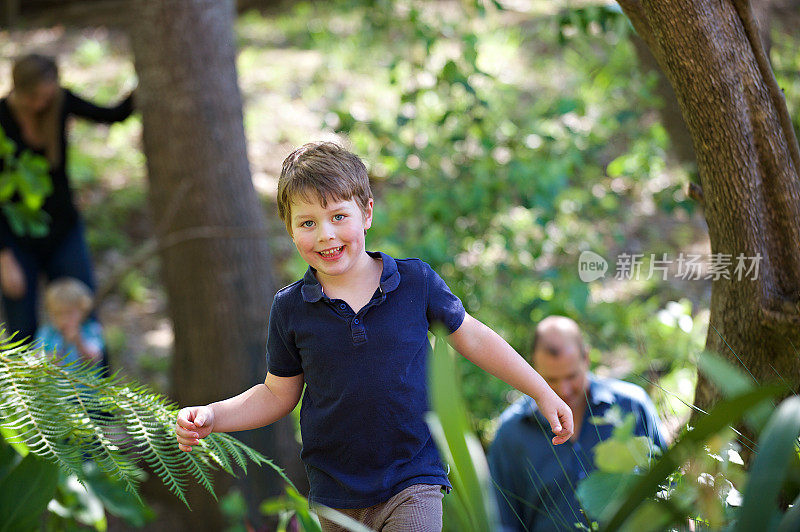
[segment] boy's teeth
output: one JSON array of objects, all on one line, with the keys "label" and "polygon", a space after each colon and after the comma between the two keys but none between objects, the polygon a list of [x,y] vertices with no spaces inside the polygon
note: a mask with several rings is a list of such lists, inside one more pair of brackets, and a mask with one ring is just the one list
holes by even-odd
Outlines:
[{"label": "boy's teeth", "polygon": [[331,256],[339,252],[342,248],[343,247],[340,247],[325,251],[320,252],[322,255]]}]

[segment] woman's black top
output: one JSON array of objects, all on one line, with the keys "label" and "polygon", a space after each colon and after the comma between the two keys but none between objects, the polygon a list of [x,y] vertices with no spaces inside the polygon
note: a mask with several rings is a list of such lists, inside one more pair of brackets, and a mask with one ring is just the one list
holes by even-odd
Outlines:
[{"label": "woman's black top", "polygon": [[[44,251],[52,249],[74,226],[80,218],[74,203],[66,171],[67,163],[67,153],[66,124],[69,116],[73,115],[104,123],[112,123],[126,119],[133,112],[133,94],[130,95],[115,107],[101,107],[80,98],[67,89],[62,89],[64,93],[61,112],[57,125],[60,145],[60,157],[56,165],[51,164],[50,173],[52,180],[52,193],[45,201],[42,208],[50,216],[50,231],[45,237],[35,238],[28,236],[21,237],[12,232],[5,214],[0,212],[0,249],[8,247],[12,241],[31,250]],[[25,149],[44,156],[44,148],[35,148],[28,145],[22,137],[21,129],[10,109],[6,96],[0,100],[0,125],[8,138],[17,145],[17,157]],[[0,172],[4,163],[0,158]]]}]

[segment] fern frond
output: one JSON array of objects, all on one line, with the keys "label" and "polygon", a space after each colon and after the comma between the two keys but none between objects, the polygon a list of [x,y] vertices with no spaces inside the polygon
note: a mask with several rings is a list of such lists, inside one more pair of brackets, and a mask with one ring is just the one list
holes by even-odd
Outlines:
[{"label": "fern frond", "polygon": [[11,339],[0,341],[0,426],[12,429],[15,442],[23,444],[33,453],[54,462],[66,473],[73,474],[82,482],[85,478],[83,460],[92,459],[103,472],[123,483],[127,490],[139,497],[137,489],[142,470],[136,464],[145,462],[174,494],[188,506],[185,494],[189,479],[193,479],[203,486],[216,498],[213,488],[213,472],[220,468],[235,477],[234,463],[246,473],[248,459],[259,465],[265,464],[273,468],[288,484],[293,485],[280,468],[260,454],[227,434],[211,434],[189,453],[179,450],[174,433],[178,406],[140,384],[128,381],[116,373],[109,377],[100,377],[99,370],[81,363],[60,366],[36,348]]}]

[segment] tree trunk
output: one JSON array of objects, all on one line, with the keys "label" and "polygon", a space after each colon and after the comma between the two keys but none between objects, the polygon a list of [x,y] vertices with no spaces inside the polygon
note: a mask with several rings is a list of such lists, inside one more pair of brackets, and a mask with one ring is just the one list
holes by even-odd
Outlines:
[{"label": "tree trunk", "polygon": [[[234,4],[229,0],[140,0],[131,11],[136,16],[131,31],[136,68],[140,81],[135,103],[142,112],[144,145],[148,166],[150,203],[160,244],[162,274],[175,334],[174,356],[172,366],[172,397],[181,405],[204,404],[235,395],[264,379],[266,368],[265,349],[268,312],[274,292],[264,217],[251,180],[246,152],[241,98],[237,83],[233,29]],[[285,419],[267,428],[237,434],[242,440],[282,465],[302,484],[306,474],[297,468],[299,453],[291,420]],[[269,469],[251,469],[242,483],[254,518],[259,501],[283,493],[283,482]],[[224,530],[217,503],[195,485],[190,500],[193,511],[184,522],[194,530]],[[232,481],[225,475],[217,476],[217,495],[223,496]]]},{"label": "tree trunk", "polygon": [[652,53],[642,38],[635,34],[631,36],[631,41],[638,60],[640,69],[646,72],[654,72],[657,77],[656,93],[662,100],[662,106],[659,110],[659,118],[669,136],[671,145],[671,153],[680,164],[695,163],[695,155],[692,140],[680,110],[673,88],[665,77]]},{"label": "tree trunk", "polygon": [[[712,252],[730,255],[735,265],[737,256],[762,257],[757,278],[713,280],[710,322],[706,348],[724,355],[741,368],[743,364],[758,383],[783,379],[795,391],[800,381],[800,245],[800,155],[783,96],[776,84],[748,5],[742,0],[696,0],[692,2],[673,0],[618,0],[637,32],[647,43],[673,87],[693,141],[703,193]],[[698,379],[695,403],[705,409],[716,401],[717,393],[705,378]]]}]

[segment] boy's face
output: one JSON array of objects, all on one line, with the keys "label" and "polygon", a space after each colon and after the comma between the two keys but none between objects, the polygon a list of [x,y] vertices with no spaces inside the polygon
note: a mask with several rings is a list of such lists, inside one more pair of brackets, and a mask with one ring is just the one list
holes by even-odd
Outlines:
[{"label": "boy's face", "polygon": [[354,199],[329,201],[324,208],[317,199],[308,202],[299,198],[291,203],[290,219],[292,239],[302,258],[322,276],[335,276],[347,273],[365,257],[365,230],[371,226],[373,205],[371,198],[364,213]]}]

